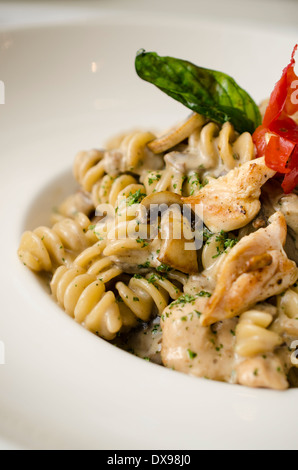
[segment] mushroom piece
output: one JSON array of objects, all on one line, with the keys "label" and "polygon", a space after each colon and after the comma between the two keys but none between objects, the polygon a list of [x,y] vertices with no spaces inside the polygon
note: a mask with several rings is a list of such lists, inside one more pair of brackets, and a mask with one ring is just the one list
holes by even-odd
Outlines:
[{"label": "mushroom piece", "polygon": [[78,213],[82,213],[88,216],[88,218],[95,208],[91,199],[90,194],[82,190],[80,190],[68,197],[67,197],[53,213],[51,217],[51,222],[53,225],[58,222],[67,218],[73,218]]},{"label": "mushroom piece", "polygon": [[196,207],[203,207],[204,211],[204,224],[214,233],[219,232],[223,230],[227,232],[242,228],[252,221],[261,209],[261,204],[259,200],[261,193],[261,188],[266,182],[266,181],[274,176],[275,172],[266,166],[264,157],[248,162],[239,167],[232,170],[224,176],[217,179],[213,179],[205,187],[201,189],[197,195],[186,198],[181,198],[183,202],[192,206],[196,213]]},{"label": "mushroom piece", "polygon": [[190,136],[194,130],[203,125],[206,121],[204,117],[195,113],[193,113],[187,120],[187,121],[170,130],[167,134],[153,140],[147,145],[152,152],[156,154],[162,153],[174,147]]},{"label": "mushroom piece", "polygon": [[194,243],[194,236],[192,230],[190,217],[186,217],[186,214],[181,214],[182,203],[181,196],[171,192],[165,191],[158,193],[153,193],[145,198],[140,205],[138,217],[142,223],[146,223],[149,216],[151,228],[156,228],[156,234],[158,231],[159,220],[161,217],[160,226],[160,231],[161,245],[159,254],[157,260],[161,263],[187,274],[193,274],[199,271],[196,247]]},{"label": "mushroom piece", "polygon": [[193,274],[199,272],[196,247],[194,242],[194,238],[191,227],[191,222],[181,214],[180,206],[176,205],[165,213],[161,219],[161,229],[160,233],[161,239],[161,245],[160,252],[157,259],[162,263],[174,269],[187,274]]},{"label": "mushroom piece", "polygon": [[272,296],[280,294],[295,283],[298,277],[298,269],[295,263],[289,260],[283,248],[285,244],[287,233],[287,227],[285,219],[282,213],[278,212],[269,219],[270,225],[266,228],[257,231],[244,238],[232,249],[218,269],[216,289],[207,304],[201,319],[202,325],[206,326],[228,318],[234,317],[248,310],[256,304]]}]

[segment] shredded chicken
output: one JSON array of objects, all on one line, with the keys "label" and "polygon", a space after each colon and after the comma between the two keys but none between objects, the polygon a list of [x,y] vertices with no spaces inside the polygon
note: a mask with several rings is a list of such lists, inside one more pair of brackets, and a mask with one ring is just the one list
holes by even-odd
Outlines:
[{"label": "shredded chicken", "polygon": [[267,180],[275,175],[275,172],[266,166],[264,158],[260,158],[246,163],[216,180],[212,179],[205,187],[200,190],[199,194],[193,197],[183,198],[183,203],[190,204],[196,211],[196,205],[203,205],[204,209],[204,224],[214,233],[223,230],[227,232],[242,228],[253,220],[261,209],[261,204],[259,200],[261,193],[261,187],[265,184]]},{"label": "shredded chicken", "polygon": [[199,298],[196,308],[191,301],[185,305],[175,302],[164,312],[161,323],[163,331],[162,348],[162,360],[164,365],[179,371],[199,377],[203,377],[214,380],[229,382],[235,382],[234,372],[233,374],[235,357],[234,353],[235,335],[234,333],[237,323],[236,319],[227,320],[226,322],[217,324],[212,327],[203,327],[200,322],[200,311],[203,311],[206,302],[206,298]]},{"label": "shredded chicken", "polygon": [[244,238],[232,249],[218,269],[216,289],[207,304],[201,319],[202,325],[206,326],[228,318],[234,317],[244,312],[257,303],[275,295],[279,295],[296,282],[298,275],[298,269],[295,263],[289,260],[283,248],[285,244],[287,233],[287,227],[285,219],[282,213],[278,212],[269,219],[270,225],[266,228],[257,231]]},{"label": "shredded chicken", "polygon": [[237,375],[237,380],[239,384],[255,388],[268,388],[278,390],[286,390],[289,386],[281,361],[277,356],[273,354],[262,356],[257,356],[257,357],[248,359],[242,362],[236,367]]}]

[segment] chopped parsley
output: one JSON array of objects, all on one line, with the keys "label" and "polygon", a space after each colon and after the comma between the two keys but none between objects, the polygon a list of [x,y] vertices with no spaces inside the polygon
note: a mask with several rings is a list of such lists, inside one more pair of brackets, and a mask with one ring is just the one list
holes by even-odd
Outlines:
[{"label": "chopped parsley", "polygon": [[187,351],[189,359],[193,360],[194,359],[197,357],[197,353],[196,353],[189,349],[187,349]]},{"label": "chopped parsley", "polygon": [[142,247],[140,248],[144,248],[148,246],[150,244],[143,239],[139,238],[137,238],[136,241],[137,243],[142,244]]},{"label": "chopped parsley", "polygon": [[143,199],[147,196],[146,194],[141,192],[141,189],[140,189],[134,193],[134,194],[130,192],[129,196],[128,197],[126,203],[127,201],[127,206],[132,206],[132,205],[141,203]]},{"label": "chopped parsley", "polygon": [[167,265],[163,263],[155,269],[159,272],[164,272],[166,273],[172,271],[172,268]]},{"label": "chopped parsley", "polygon": [[206,291],[202,291],[197,295],[200,297],[206,297],[210,298],[212,295],[212,294]]},{"label": "chopped parsley", "polygon": [[152,328],[152,334],[158,334],[156,333],[160,332],[160,326],[161,325],[157,324]]},{"label": "chopped parsley", "polygon": [[190,184],[191,188],[190,192],[190,196],[193,196],[195,192],[195,191],[200,190],[207,184],[206,181],[203,183],[202,184],[198,175],[193,175],[188,178],[188,183]]},{"label": "chopped parsley", "polygon": [[195,304],[194,303],[197,297],[192,296],[189,294],[185,294],[171,304],[169,308],[171,309],[175,306],[179,305],[184,306],[189,303]]},{"label": "chopped parsley", "polygon": [[[211,293],[203,291],[202,291],[194,296],[189,294],[185,294],[180,297],[169,306],[169,309],[172,309],[174,307],[180,305],[178,306],[184,307],[185,305],[190,303],[190,304],[194,305],[195,302],[198,297],[211,297],[212,295]],[[199,317],[203,314],[195,309],[194,311],[197,315]]]},{"label": "chopped parsley", "polygon": [[148,261],[142,265],[138,265],[138,269],[148,269],[150,266],[150,261]]},{"label": "chopped parsley", "polygon": [[140,276],[142,275],[136,274],[134,276],[135,279],[141,279],[144,277]]},{"label": "chopped parsley", "polygon": [[155,174],[157,175],[151,175],[148,179],[148,183],[150,187],[155,181],[157,182],[161,179],[162,175],[160,174]]},{"label": "chopped parsley", "polygon": [[203,230],[203,236],[205,240],[205,242],[206,240],[208,245],[210,243],[209,240],[214,234],[211,232],[205,227]]},{"label": "chopped parsley", "polygon": [[214,259],[227,252],[228,249],[232,248],[237,244],[239,240],[237,239],[231,239],[228,237],[228,233],[227,233],[222,230],[216,237],[216,242],[220,243],[220,245],[222,245],[217,247],[217,254],[213,256],[213,260]]},{"label": "chopped parsley", "polygon": [[158,274],[154,273],[155,274],[151,274],[151,275],[147,280],[147,281],[149,284],[153,284],[157,289],[158,287],[156,284],[156,283],[158,280],[163,281],[166,279],[162,276]]}]

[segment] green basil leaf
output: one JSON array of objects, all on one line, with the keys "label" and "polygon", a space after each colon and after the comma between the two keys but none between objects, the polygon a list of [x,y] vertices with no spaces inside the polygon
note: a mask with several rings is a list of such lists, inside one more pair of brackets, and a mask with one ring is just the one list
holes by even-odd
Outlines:
[{"label": "green basil leaf", "polygon": [[153,52],[147,52],[140,50],[137,54],[135,65],[137,73],[139,77],[153,84],[161,90],[193,111],[205,116],[205,117],[218,123],[231,122],[236,130],[240,133],[247,131],[253,133],[262,121],[259,108],[247,92],[238,86],[234,79],[223,73],[196,66],[190,62],[172,57],[161,57],[157,54]]}]

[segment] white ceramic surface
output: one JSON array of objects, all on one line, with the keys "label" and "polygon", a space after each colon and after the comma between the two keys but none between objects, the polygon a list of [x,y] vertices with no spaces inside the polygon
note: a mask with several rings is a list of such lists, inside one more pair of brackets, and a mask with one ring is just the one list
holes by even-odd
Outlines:
[{"label": "white ceramic surface", "polygon": [[93,23],[89,22],[73,25],[0,31],[0,78],[6,85],[6,104],[0,106],[0,154],[1,246],[0,283],[1,289],[0,340],[6,344],[6,365],[0,365],[0,435],[13,446],[36,448],[66,448],[131,449],[298,448],[297,427],[297,389],[282,393],[263,390],[254,390],[188,377],[143,361],[117,349],[87,332],[64,314],[53,302],[38,279],[19,262],[16,252],[22,231],[47,222],[50,208],[72,188],[70,173],[74,155],[78,150],[102,145],[107,137],[114,133],[137,125],[152,128],[167,127],[188,114],[187,110],[135,76],[134,57],[139,47],[189,59],[204,66],[223,70],[231,75],[258,100],[267,96],[288,60],[297,37],[292,33],[210,22],[171,20],[155,15],[138,16],[113,13],[104,15]]}]

